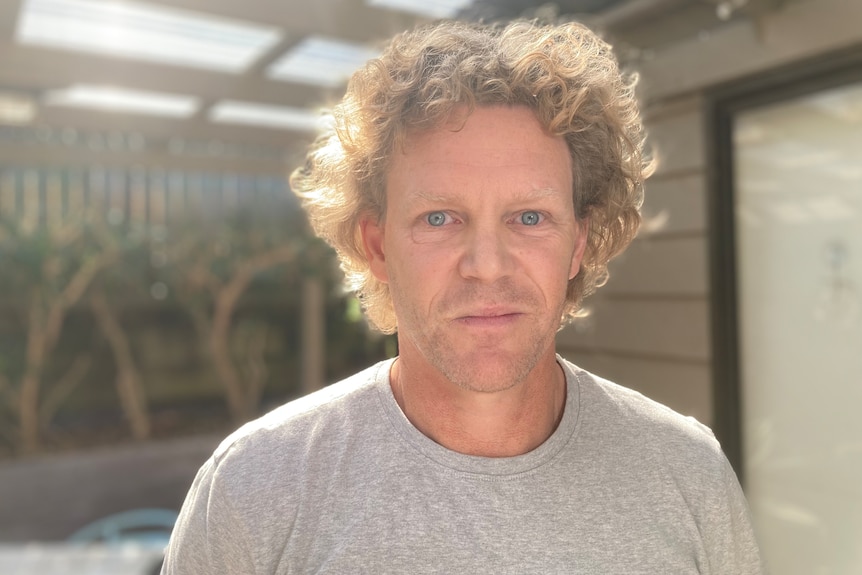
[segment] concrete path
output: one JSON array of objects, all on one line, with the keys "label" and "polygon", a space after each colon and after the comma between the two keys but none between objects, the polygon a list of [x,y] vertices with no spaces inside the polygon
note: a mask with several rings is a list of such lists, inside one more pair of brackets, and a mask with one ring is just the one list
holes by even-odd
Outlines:
[{"label": "concrete path", "polygon": [[203,436],[146,443],[79,453],[46,456],[15,461],[0,462],[0,543],[18,543],[36,541],[61,541],[85,524],[111,514],[142,507],[154,507],[178,510],[198,468],[207,459],[222,437]]}]

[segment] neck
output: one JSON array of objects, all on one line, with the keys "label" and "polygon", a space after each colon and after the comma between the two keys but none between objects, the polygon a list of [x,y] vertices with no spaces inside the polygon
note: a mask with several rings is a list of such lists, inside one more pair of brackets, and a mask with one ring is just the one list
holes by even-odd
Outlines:
[{"label": "neck", "polygon": [[552,351],[550,356],[536,366],[525,380],[508,389],[492,392],[478,392],[458,387],[433,369],[422,369],[401,357],[393,364],[390,374],[390,382],[396,401],[410,422],[425,435],[444,447],[463,454],[490,457],[510,457],[526,453],[536,448],[551,436],[562,418],[566,399],[566,385],[565,376]]}]

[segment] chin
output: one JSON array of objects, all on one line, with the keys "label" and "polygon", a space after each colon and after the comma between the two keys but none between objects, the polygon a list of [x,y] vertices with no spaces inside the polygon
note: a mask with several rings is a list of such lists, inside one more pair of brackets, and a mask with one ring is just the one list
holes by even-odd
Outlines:
[{"label": "chin", "polygon": [[448,380],[460,388],[471,391],[486,393],[494,393],[508,390],[517,386],[525,381],[538,363],[539,357],[532,354],[514,354],[510,352],[498,350],[490,351],[480,350],[472,353],[468,352],[463,354],[456,361],[446,361],[437,367]]}]

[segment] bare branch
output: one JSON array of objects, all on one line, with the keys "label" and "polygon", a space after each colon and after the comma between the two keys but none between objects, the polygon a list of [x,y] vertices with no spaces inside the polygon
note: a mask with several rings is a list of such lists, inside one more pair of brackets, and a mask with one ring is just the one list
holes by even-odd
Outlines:
[{"label": "bare branch", "polygon": [[133,436],[137,439],[144,439],[149,436],[151,427],[144,393],[127,336],[114,312],[109,305],[103,290],[97,289],[90,297],[90,307],[104,336],[107,340],[114,356],[117,371],[116,384],[121,405],[131,425]]},{"label": "bare branch", "polygon": [[228,344],[231,318],[240,297],[257,274],[264,270],[293,260],[296,252],[292,246],[284,245],[257,255],[241,265],[225,287],[220,290],[216,298],[210,335],[210,357],[228,396],[228,402],[234,418],[239,421],[251,413],[252,406],[249,400],[249,392],[243,386],[238,373],[230,357],[230,352]]},{"label": "bare branch", "polygon": [[47,428],[57,411],[63,403],[80,384],[89,368],[91,361],[89,354],[83,354],[75,358],[72,364],[55,386],[48,392],[39,409],[39,417],[40,427],[44,429]]},{"label": "bare branch", "polygon": [[80,300],[98,273],[119,259],[119,251],[108,251],[100,254],[84,263],[77,271],[50,308],[44,331],[46,342],[46,348],[50,348],[59,336],[66,311]]},{"label": "bare branch", "polygon": [[230,308],[238,300],[258,273],[270,268],[292,261],[296,255],[295,247],[288,245],[283,245],[262,253],[258,254],[242,264],[219,295],[224,305],[231,301]]}]

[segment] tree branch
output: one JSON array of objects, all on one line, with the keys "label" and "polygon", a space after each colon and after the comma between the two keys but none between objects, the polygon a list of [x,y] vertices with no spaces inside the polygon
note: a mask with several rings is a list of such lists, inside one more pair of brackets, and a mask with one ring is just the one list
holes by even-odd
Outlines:
[{"label": "tree branch", "polygon": [[80,354],[73,362],[69,369],[65,372],[63,376],[51,390],[47,394],[39,409],[39,417],[40,427],[43,429],[47,428],[50,422],[62,404],[80,384],[90,365],[91,359],[88,354]]},{"label": "tree branch", "polygon": [[290,262],[295,258],[296,250],[292,245],[283,245],[257,255],[240,265],[230,280],[219,294],[219,299],[224,306],[230,304],[231,309],[257,274],[274,266]]},{"label": "tree branch", "polygon": [[226,285],[219,291],[215,301],[210,336],[211,359],[225,389],[234,418],[239,421],[252,413],[249,390],[244,389],[230,355],[229,344],[230,322],[238,300],[258,273],[274,266],[291,261],[296,256],[293,246],[284,245],[256,255],[240,266]]},{"label": "tree branch", "polygon": [[84,263],[77,271],[50,308],[44,331],[46,342],[46,348],[50,349],[59,336],[63,321],[67,310],[81,299],[89,286],[98,273],[119,259],[119,252],[113,250],[102,253]]}]

